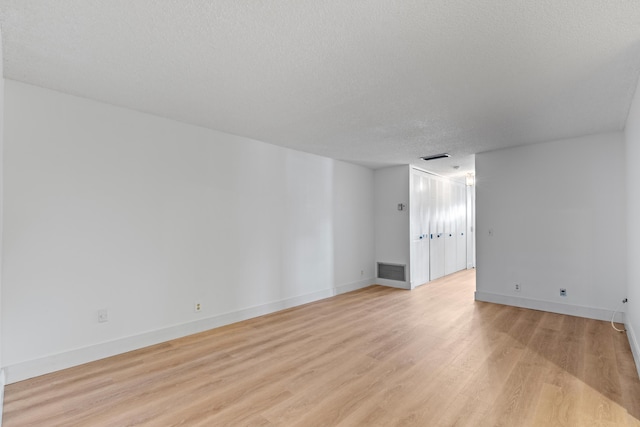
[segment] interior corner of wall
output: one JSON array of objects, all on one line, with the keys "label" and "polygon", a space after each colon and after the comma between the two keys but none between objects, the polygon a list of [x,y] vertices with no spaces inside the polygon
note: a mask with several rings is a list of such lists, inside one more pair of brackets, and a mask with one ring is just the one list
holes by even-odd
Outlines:
[{"label": "interior corner of wall", "polygon": [[629,323],[627,317],[625,313],[625,328],[627,332],[627,336],[630,346],[635,363],[638,376],[640,379],[640,346],[637,337],[630,321]]}]

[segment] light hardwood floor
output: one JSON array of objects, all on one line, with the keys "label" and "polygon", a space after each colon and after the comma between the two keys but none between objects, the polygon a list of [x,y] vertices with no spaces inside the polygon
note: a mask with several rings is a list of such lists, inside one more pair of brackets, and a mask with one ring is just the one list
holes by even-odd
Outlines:
[{"label": "light hardwood floor", "polygon": [[411,292],[378,286],[365,289],[11,385],[6,388],[4,426],[114,426],[137,425],[166,426],[511,426],[640,426],[640,385],[626,335],[615,331],[605,322],[473,301],[476,273],[472,269],[432,282]]}]

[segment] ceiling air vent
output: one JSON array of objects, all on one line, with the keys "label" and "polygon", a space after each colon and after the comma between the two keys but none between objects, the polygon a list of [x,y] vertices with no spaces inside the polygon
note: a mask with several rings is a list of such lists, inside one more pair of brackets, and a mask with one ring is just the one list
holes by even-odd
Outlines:
[{"label": "ceiling air vent", "polygon": [[398,281],[405,281],[405,265],[384,263],[378,262],[377,265],[378,269],[378,273],[377,277],[383,279],[393,280]]},{"label": "ceiling air vent", "polygon": [[443,153],[441,154],[434,155],[430,156],[426,156],[420,158],[423,160],[428,161],[438,159],[451,157],[450,156],[448,153]]}]

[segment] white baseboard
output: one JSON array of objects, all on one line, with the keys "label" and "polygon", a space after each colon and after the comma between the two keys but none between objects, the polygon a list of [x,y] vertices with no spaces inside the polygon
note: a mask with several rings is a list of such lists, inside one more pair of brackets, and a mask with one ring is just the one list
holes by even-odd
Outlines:
[{"label": "white baseboard", "polygon": [[3,407],[4,399],[4,391],[6,380],[5,371],[4,369],[0,369],[0,427],[2,424]]},{"label": "white baseboard", "polygon": [[411,289],[411,285],[410,282],[402,281],[398,281],[379,278],[376,278],[374,283],[379,284],[385,286],[397,288],[402,289],[407,289],[407,290]]},{"label": "white baseboard", "polygon": [[625,328],[627,332],[627,335],[632,352],[634,359],[638,375],[640,378],[640,346],[637,337],[633,328],[630,322],[625,324]]},{"label": "white baseboard", "polygon": [[316,301],[371,285],[375,280],[369,279],[339,286],[321,291],[247,308],[157,330],[118,339],[69,351],[11,365],[5,367],[6,377],[6,383],[9,384],[64,369],[157,344],[182,337],[289,308]]},{"label": "white baseboard", "polygon": [[335,289],[335,295],[338,295],[357,290],[373,285],[376,281],[372,278],[370,278],[338,286]]},{"label": "white baseboard", "polygon": [[[615,311],[599,308],[565,304],[556,302],[504,295],[479,291],[475,291],[475,300],[519,307],[524,308],[588,318],[592,319],[610,321]],[[624,312],[616,313],[615,322],[624,323]]]}]

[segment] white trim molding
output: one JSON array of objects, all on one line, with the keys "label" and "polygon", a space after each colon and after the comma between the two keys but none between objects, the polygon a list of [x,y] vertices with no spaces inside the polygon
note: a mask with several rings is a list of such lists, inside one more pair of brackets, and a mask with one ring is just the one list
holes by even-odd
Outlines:
[{"label": "white trim molding", "polygon": [[[487,292],[475,291],[475,300],[480,301],[507,305],[536,310],[587,318],[598,320],[610,321],[614,313],[614,310],[566,304],[529,298],[517,297]],[[616,312],[615,322],[624,323],[624,312]]]},{"label": "white trim molding", "polygon": [[283,310],[289,308],[313,302],[362,288],[373,284],[374,278],[343,285],[328,289],[269,303],[213,316],[198,320],[140,334],[47,356],[7,366],[1,373],[3,379],[6,370],[6,382],[9,384],[64,369],[146,347],[189,335]]},{"label": "white trim molding", "polygon": [[338,295],[357,290],[373,285],[376,279],[370,278],[346,284],[342,285],[336,286],[335,291],[335,295]]},{"label": "white trim molding", "polygon": [[375,283],[380,285],[402,289],[406,289],[407,290],[411,289],[411,285],[410,282],[406,281],[398,281],[386,279],[379,278],[375,278]]},{"label": "white trim molding", "polygon": [[6,382],[6,378],[5,369],[0,369],[0,426],[2,425],[2,421],[4,398],[4,391]]}]

